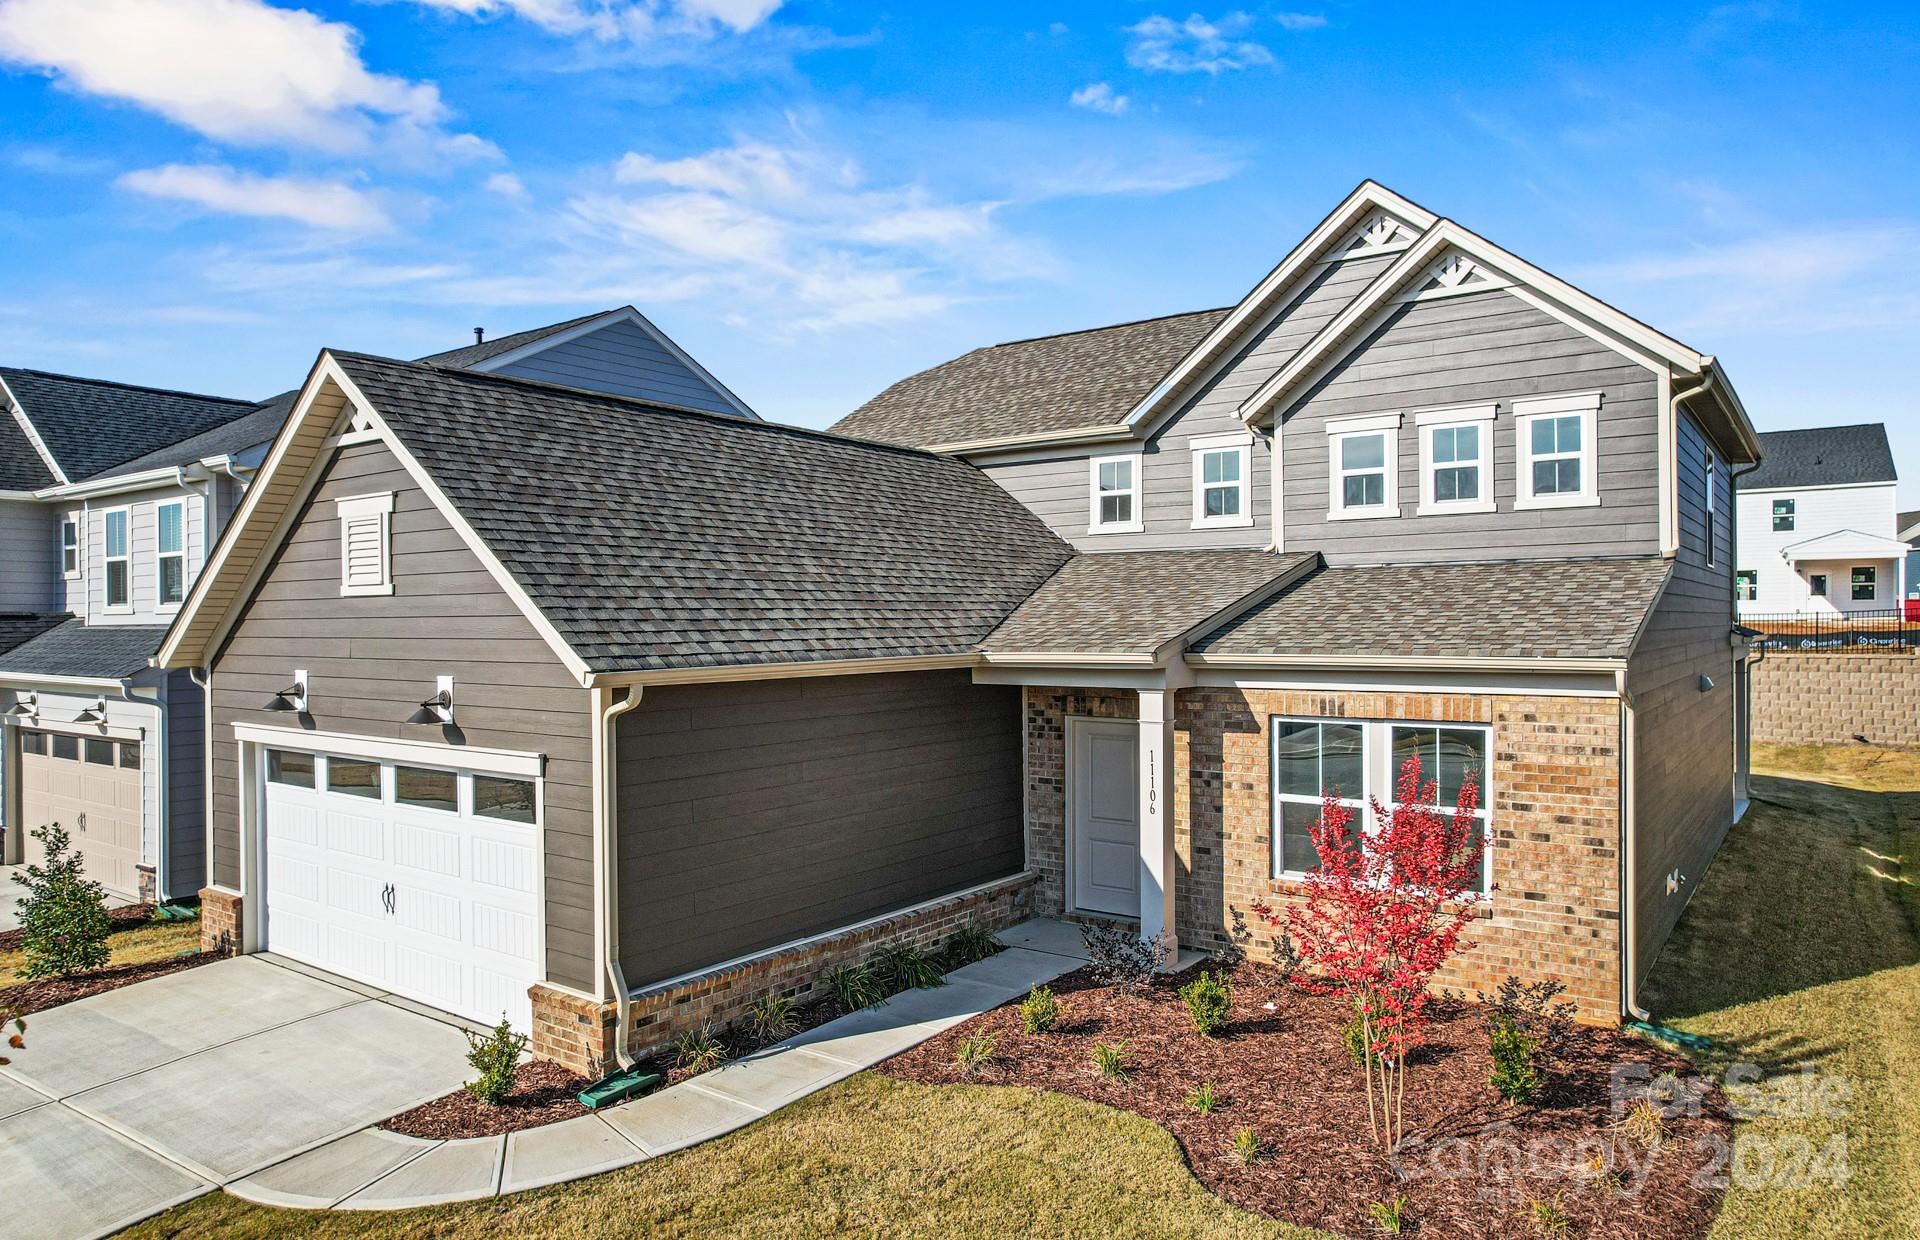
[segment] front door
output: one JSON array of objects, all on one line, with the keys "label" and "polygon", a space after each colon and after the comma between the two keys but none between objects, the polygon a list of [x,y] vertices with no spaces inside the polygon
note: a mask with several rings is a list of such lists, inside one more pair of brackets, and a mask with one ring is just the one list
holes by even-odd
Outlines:
[{"label": "front door", "polygon": [[1135,722],[1076,718],[1069,720],[1068,744],[1071,768],[1072,903],[1078,911],[1130,917],[1139,916],[1139,803],[1137,777],[1139,726]]}]

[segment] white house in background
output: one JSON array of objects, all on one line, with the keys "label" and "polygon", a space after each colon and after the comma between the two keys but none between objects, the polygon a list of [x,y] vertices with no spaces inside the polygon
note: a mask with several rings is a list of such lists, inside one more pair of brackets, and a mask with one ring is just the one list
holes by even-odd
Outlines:
[{"label": "white house in background", "polygon": [[1736,592],[1740,615],[1849,613],[1896,608],[1907,594],[1906,563],[1910,547],[1900,539],[1901,524],[1896,505],[1897,475],[1883,425],[1871,423],[1762,433],[1763,460],[1754,472],[1736,477],[1737,542]]},{"label": "white house in background", "polygon": [[1899,539],[1907,545],[1905,564],[1905,592],[1911,594],[1920,588],[1920,511],[1899,512],[1897,521]]}]

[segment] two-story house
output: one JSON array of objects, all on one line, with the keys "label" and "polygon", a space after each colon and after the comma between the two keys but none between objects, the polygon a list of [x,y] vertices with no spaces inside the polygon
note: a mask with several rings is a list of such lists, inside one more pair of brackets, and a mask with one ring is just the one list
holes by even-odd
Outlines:
[{"label": "two-story house", "polygon": [[[290,392],[266,402],[236,401],[16,369],[0,369],[9,416],[0,423],[0,681],[0,822],[7,863],[35,855],[30,830],[56,820],[71,832],[92,876],[121,898],[193,898],[208,881],[204,844],[206,743],[201,688],[187,672],[150,670],[148,663],[298,395]],[[743,403],[631,306],[471,344],[421,360],[428,364],[678,401],[742,417],[754,416]]]},{"label": "two-story house", "polygon": [[1735,576],[1739,613],[1745,616],[1828,616],[1872,612],[1891,614],[1905,596],[1908,547],[1902,537],[1896,497],[1897,473],[1883,424],[1871,423],[1761,433],[1764,462],[1736,479],[1738,561]]},{"label": "two-story house", "polygon": [[1318,862],[1307,831],[1329,791],[1366,816],[1414,756],[1446,799],[1474,780],[1489,847],[1474,940],[1447,985],[1556,976],[1596,1022],[1636,1011],[1639,984],[1744,800],[1744,646],[1732,615],[1731,470],[1759,459],[1755,433],[1717,362],[1381,186],[1356,189],[1234,307],[981,349],[897,383],[825,434],[505,376],[325,351],[155,661],[208,680],[212,797],[204,933],[292,956],[460,1014],[530,1027],[536,1052],[592,1073],[774,994],[805,994],[826,965],[859,960],[884,941],[932,943],[968,919],[996,927],[1035,913],[1117,919],[1196,947],[1224,945],[1254,899],[1288,900]]}]

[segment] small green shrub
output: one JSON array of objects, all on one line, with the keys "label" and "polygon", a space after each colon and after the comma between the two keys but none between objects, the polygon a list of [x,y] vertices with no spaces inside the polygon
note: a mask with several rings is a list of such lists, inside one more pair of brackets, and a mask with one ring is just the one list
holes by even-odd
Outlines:
[{"label": "small green shrub", "polygon": [[1493,1067],[1489,1082],[1506,1101],[1524,1104],[1533,1100],[1545,1083],[1545,1075],[1536,1062],[1542,1040],[1524,1032],[1518,1024],[1503,1017],[1496,1016],[1490,1020]]},{"label": "small green shrub", "polygon": [[777,1041],[793,1032],[795,1026],[793,1018],[794,1004],[791,997],[772,995],[763,998],[753,1004],[749,1012],[749,1022],[756,1037],[763,1042]]},{"label": "small green shrub", "polygon": [[1095,1043],[1091,1053],[1092,1060],[1102,1075],[1123,1083],[1130,1081],[1131,1070],[1127,1054],[1126,1043],[1122,1041],[1114,1044]]},{"label": "small green shrub", "polygon": [[1350,1057],[1356,1066],[1369,1066],[1368,1059],[1377,1057],[1377,1051],[1370,1057],[1366,1043],[1366,1024],[1363,1018],[1364,1000],[1356,1000],[1352,1019],[1342,1028],[1343,1042]]},{"label": "small green shrub", "polygon": [[1384,1233],[1397,1235],[1401,1234],[1405,1231],[1408,1221],[1406,1199],[1402,1196],[1393,1198],[1389,1201],[1368,1203],[1368,1212]]},{"label": "small green shrub", "polygon": [[724,1064],[729,1057],[728,1049],[708,1025],[703,1025],[682,1035],[673,1042],[674,1066],[686,1069],[692,1074],[704,1073]]},{"label": "small green shrub", "polygon": [[478,1075],[475,1080],[465,1083],[464,1088],[482,1106],[497,1106],[506,1100],[513,1087],[516,1068],[529,1043],[528,1036],[514,1032],[504,1013],[501,1021],[487,1036],[464,1031],[470,1048],[466,1060]]},{"label": "small green shrub", "polygon": [[1050,987],[1036,985],[1030,989],[1030,994],[1019,1004],[1019,1013],[1024,1031],[1031,1036],[1050,1032],[1056,1025],[1061,1014],[1061,1007]]},{"label": "small green shrub", "polygon": [[1219,1107],[1220,1099],[1213,1081],[1206,1081],[1189,1092],[1185,1101],[1190,1109],[1201,1115],[1210,1115]]},{"label": "small green shrub", "polygon": [[996,954],[1004,948],[991,931],[976,922],[970,920],[946,940],[945,951],[947,958],[959,966],[970,964]]},{"label": "small green shrub", "polygon": [[1240,1129],[1233,1138],[1232,1149],[1234,1155],[1242,1165],[1250,1167],[1260,1161],[1265,1152],[1264,1144],[1253,1129],[1249,1127]]},{"label": "small green shrub", "polygon": [[877,950],[867,963],[867,968],[887,995],[910,989],[938,987],[946,983],[938,963],[910,944],[896,941]]},{"label": "small green shrub", "polygon": [[19,975],[27,979],[64,977],[105,966],[111,957],[107,939],[111,926],[101,885],[84,877],[84,859],[69,852],[72,838],[56,822],[33,830],[30,835],[44,846],[44,862],[30,865],[13,879],[26,889],[20,900],[18,919],[25,964]]},{"label": "small green shrub", "polygon": [[1562,1194],[1557,1193],[1550,1199],[1537,1199],[1530,1201],[1520,1217],[1539,1235],[1555,1237],[1568,1236],[1572,1231],[1572,1222],[1562,1207]]},{"label": "small green shrub", "polygon": [[1203,1036],[1217,1036],[1227,1023],[1232,1001],[1231,979],[1224,972],[1217,974],[1203,971],[1194,979],[1177,992],[1185,1004],[1194,1029]]},{"label": "small green shrub", "polygon": [[955,1061],[965,1075],[976,1074],[995,1058],[997,1034],[988,1032],[970,1035],[960,1041],[955,1052]]},{"label": "small green shrub", "polygon": [[864,965],[840,965],[823,970],[820,981],[842,1006],[850,1011],[857,1011],[881,1002],[886,998],[886,994],[870,969]]}]

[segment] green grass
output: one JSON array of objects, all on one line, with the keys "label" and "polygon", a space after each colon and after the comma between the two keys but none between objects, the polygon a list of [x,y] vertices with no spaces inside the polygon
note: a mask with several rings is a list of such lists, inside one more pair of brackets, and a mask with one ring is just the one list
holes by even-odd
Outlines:
[{"label": "green grass", "polygon": [[[151,921],[111,933],[108,940],[111,955],[109,965],[116,966],[138,964],[170,958],[199,945],[199,922],[193,919],[173,921]],[[16,983],[19,971],[25,966],[24,953],[15,951],[0,951],[0,990]]]},{"label": "green grass", "polygon": [[126,1232],[133,1237],[404,1237],[648,1236],[651,1240],[704,1237],[816,1238],[841,1235],[916,1238],[983,1236],[1100,1237],[1194,1237],[1209,1240],[1323,1237],[1258,1218],[1217,1200],[1190,1175],[1170,1134],[1142,1118],[1058,1094],[998,1087],[915,1085],[865,1073],[708,1145],[584,1181],[495,1200],[387,1214],[289,1212],[258,1208],[219,1193],[198,1199]]},{"label": "green grass", "polygon": [[1665,1024],[1714,1038],[1713,1066],[1747,1061],[1791,1081],[1806,1068],[1848,1091],[1838,1114],[1799,1113],[1741,1120],[1735,1142],[1757,1142],[1756,1152],[1789,1150],[1803,1140],[1815,1151],[1843,1143],[1850,1175],[1844,1183],[1815,1179],[1799,1187],[1734,1181],[1712,1236],[1720,1240],[1817,1240],[1822,1237],[1920,1237],[1920,888],[1920,754],[1861,746],[1842,747],[1756,747],[1753,810],[1734,830],[1650,978],[1642,999]]}]

